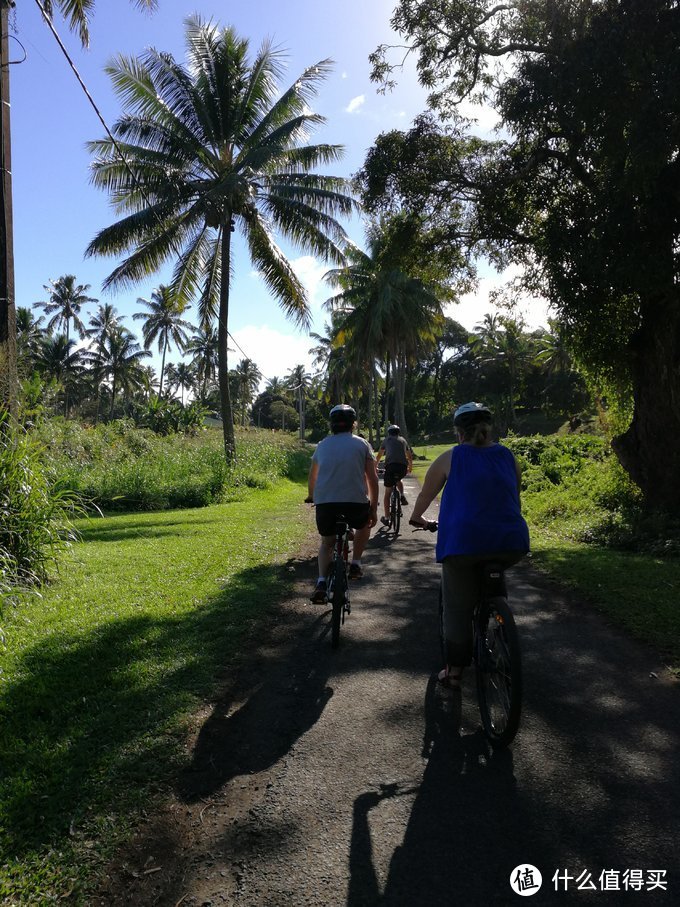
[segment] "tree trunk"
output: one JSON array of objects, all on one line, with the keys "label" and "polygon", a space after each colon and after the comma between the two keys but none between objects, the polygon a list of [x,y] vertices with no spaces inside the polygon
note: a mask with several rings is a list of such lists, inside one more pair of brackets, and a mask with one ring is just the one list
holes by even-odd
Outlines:
[{"label": "tree trunk", "polygon": [[0,274],[0,408],[6,408],[12,415],[16,415],[17,405],[17,382],[16,326],[13,241],[12,178],[10,119],[8,25],[9,7],[4,0],[0,0],[0,148],[2,165],[0,176]]},{"label": "tree trunk", "polygon": [[401,432],[405,437],[407,434],[404,405],[405,382],[406,376],[406,364],[405,357],[402,353],[398,353],[395,358],[394,371],[395,402],[394,406],[395,420],[400,427]]},{"label": "tree trunk", "polygon": [[373,364],[373,392],[374,396],[373,401],[373,417],[375,425],[376,441],[378,445],[382,439],[381,434],[380,412],[379,403],[378,380],[378,370],[376,361],[374,359]]},{"label": "tree trunk", "polygon": [[163,381],[164,373],[164,368],[168,341],[167,334],[164,341],[162,357],[161,370],[159,384],[159,400],[162,396]]},{"label": "tree trunk", "polygon": [[230,265],[231,217],[228,213],[222,226],[221,247],[221,269],[220,300],[218,322],[218,375],[225,455],[227,463],[231,464],[235,457],[235,441],[232,406],[230,396],[228,366],[228,328]]},{"label": "tree trunk", "polygon": [[389,397],[390,391],[391,369],[391,362],[389,354],[386,357],[386,368],[385,387],[384,410],[384,425],[385,427],[390,424],[389,411]]},{"label": "tree trunk", "polygon": [[613,439],[612,446],[619,460],[632,479],[642,490],[646,504],[650,509],[667,510],[677,513],[680,508],[680,303],[676,293],[669,294],[669,298],[651,305],[633,342],[631,359],[634,408],[632,423],[626,432]]}]

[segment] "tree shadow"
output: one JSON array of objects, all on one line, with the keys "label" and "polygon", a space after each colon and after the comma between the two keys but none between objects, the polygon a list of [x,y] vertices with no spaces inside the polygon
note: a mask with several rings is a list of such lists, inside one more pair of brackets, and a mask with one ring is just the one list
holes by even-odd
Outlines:
[{"label": "tree shadow", "polygon": [[189,803],[207,797],[236,776],[260,772],[270,767],[285,755],[297,739],[309,730],[319,719],[334,690],[328,684],[330,660],[319,655],[320,641],[329,646],[329,618],[326,609],[302,628],[296,642],[282,653],[256,653],[247,670],[252,679],[243,702],[237,690],[230,690],[216,703],[210,716],[201,727],[192,755],[191,763],[181,774],[178,784],[178,797]]},{"label": "tree shadow", "polygon": [[[212,696],[219,683],[219,669],[237,659],[254,629],[280,600],[283,588],[281,567],[258,567],[237,573],[219,593],[188,614],[153,619],[147,616],[114,620],[87,633],[61,631],[41,640],[23,654],[14,679],[5,684],[1,705],[0,758],[4,832],[0,830],[0,844],[15,858],[36,850],[65,846],[82,825],[105,816],[110,809],[118,817],[134,813],[147,794],[177,776],[182,759],[177,741],[186,738],[186,722],[204,696]],[[291,708],[286,720],[293,721],[298,733],[318,714],[329,694],[319,674],[302,691],[304,707],[300,717],[293,714],[294,689],[290,691]],[[261,656],[262,676],[277,662],[275,650]],[[236,721],[240,733],[251,707]],[[248,754],[241,753],[239,764],[249,770]],[[255,697],[256,702],[266,697],[266,684]],[[281,745],[285,746],[294,731],[286,731]],[[271,739],[279,739],[274,728]]]}]

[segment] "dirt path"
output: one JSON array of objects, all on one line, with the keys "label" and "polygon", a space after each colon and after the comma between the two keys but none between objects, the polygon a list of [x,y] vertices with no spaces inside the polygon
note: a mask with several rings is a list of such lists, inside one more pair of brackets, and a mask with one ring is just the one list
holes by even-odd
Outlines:
[{"label": "dirt path", "polygon": [[[164,813],[148,820],[94,903],[104,905],[233,905],[237,907],[480,905],[518,903],[508,881],[513,869],[528,862],[541,870],[544,884],[532,904],[648,904],[678,902],[680,878],[677,835],[680,812],[680,695],[648,650],[629,641],[601,617],[585,611],[526,565],[515,568],[508,577],[524,649],[525,709],[521,731],[510,752],[491,753],[479,729],[473,676],[465,678],[462,695],[439,691],[433,675],[439,667],[435,612],[438,573],[433,557],[433,536],[406,531],[396,542],[382,531],[375,536],[364,558],[366,577],[353,591],[353,608],[336,652],[330,650],[328,610],[306,601],[316,571],[312,547],[296,563],[297,585],[267,643],[228,680],[225,694],[207,711],[191,748],[191,761]],[[668,890],[653,889],[652,870],[665,870]],[[556,891],[552,877],[557,870],[572,877]]]}]

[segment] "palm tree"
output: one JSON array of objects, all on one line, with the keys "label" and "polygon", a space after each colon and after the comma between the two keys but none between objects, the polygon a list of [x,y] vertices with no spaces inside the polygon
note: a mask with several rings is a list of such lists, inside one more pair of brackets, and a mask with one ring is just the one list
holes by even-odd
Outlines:
[{"label": "palm tree", "polygon": [[192,365],[182,362],[175,364],[169,364],[167,369],[168,387],[173,389],[178,388],[181,390],[181,403],[184,407],[184,392],[195,389],[196,383],[196,372]]},{"label": "palm tree", "polygon": [[35,306],[44,309],[46,315],[52,316],[47,323],[46,328],[50,332],[56,327],[65,329],[66,340],[70,341],[70,327],[72,322],[80,338],[84,337],[86,332],[85,327],[79,316],[82,306],[99,300],[86,295],[91,285],[80,285],[75,283],[76,279],[74,275],[65,275],[54,281],[50,280],[49,285],[44,285],[44,289],[49,292],[49,299],[44,302],[35,302]]},{"label": "palm tree", "polygon": [[250,358],[244,358],[237,366],[235,370],[238,382],[238,397],[240,398],[241,408],[242,426],[245,426],[246,420],[247,409],[250,405],[263,377],[261,372],[255,363]]},{"label": "palm tree", "polygon": [[284,396],[288,390],[285,381],[275,376],[267,381],[264,390],[272,396]]},{"label": "palm tree", "polygon": [[204,327],[217,317],[220,394],[226,458],[234,458],[234,436],[227,353],[232,232],[238,227],[245,237],[252,262],[285,311],[304,326],[310,319],[306,290],[274,240],[272,228],[304,249],[340,265],[345,234],[335,216],[349,214],[353,207],[345,179],[315,174],[314,167],[339,159],[342,148],[328,144],[304,145],[309,130],[324,121],[307,106],[331,67],[326,59],[307,69],[288,89],[280,92],[281,52],[265,42],[251,63],[248,59],[249,44],[231,28],[221,28],[196,16],[186,20],[188,66],[181,65],[169,54],[149,49],[140,60],[119,57],[107,68],[126,111],[113,128],[126,153],[124,163],[110,138],[92,143],[94,184],[110,192],[127,216],[99,233],[89,245],[88,254],[127,255],[104,283],[109,287],[126,286],[145,278],[171,257],[176,259],[172,288],[182,302],[198,295],[200,320]]},{"label": "palm tree", "polygon": [[343,328],[347,335],[346,346],[349,356],[360,368],[363,363],[372,362],[371,370],[367,375],[364,367],[364,384],[370,382],[374,388],[377,382],[376,358],[386,362],[386,403],[385,421],[388,421],[388,390],[390,375],[394,389],[394,416],[405,434],[404,395],[407,365],[417,354],[433,344],[443,319],[438,285],[431,287],[400,269],[398,250],[392,247],[390,233],[380,224],[373,224],[367,234],[368,254],[353,246],[346,251],[349,263],[346,267],[327,272],[325,280],[341,291],[324,303],[328,309],[344,312]]},{"label": "palm tree", "polygon": [[158,349],[162,354],[162,358],[159,385],[159,397],[162,396],[166,354],[173,342],[183,352],[188,341],[188,331],[193,327],[189,322],[181,318],[185,306],[178,298],[172,288],[161,284],[152,294],[151,301],[139,297],[136,302],[148,308],[148,313],[138,312],[133,315],[134,320],[144,319],[142,330],[144,341],[144,347],[147,351],[157,339]]},{"label": "palm tree", "polygon": [[217,373],[218,355],[218,342],[217,333],[212,326],[207,326],[197,331],[189,340],[184,351],[192,355],[192,364],[196,370],[197,379],[201,389],[201,396],[204,401],[207,395],[208,382],[214,382]]},{"label": "palm tree", "polygon": [[312,382],[312,376],[305,369],[304,365],[299,364],[291,369],[286,377],[285,382],[287,386],[291,391],[296,393],[298,402],[298,411],[300,419],[299,431],[301,440],[304,440],[305,434],[305,404],[307,391]]},{"label": "palm tree", "polygon": [[122,319],[119,316],[116,308],[110,303],[100,304],[96,313],[90,317],[90,327],[86,329],[84,333],[88,338],[92,339],[97,343],[102,343],[106,338],[120,323]]},{"label": "palm tree", "polygon": [[61,384],[64,391],[64,412],[67,419],[69,414],[69,390],[75,383],[82,368],[83,360],[83,355],[81,351],[76,349],[76,342],[67,338],[66,334],[45,334],[42,339],[36,357],[36,365],[43,376],[54,379]]},{"label": "palm tree", "polygon": [[122,390],[125,398],[131,391],[143,389],[146,383],[146,375],[141,363],[142,359],[151,355],[149,351],[139,347],[133,335],[119,324],[105,339],[90,356],[91,360],[111,382],[111,403],[109,416],[112,420],[118,390]]},{"label": "palm tree", "polygon": [[[15,312],[14,301],[15,293],[11,233],[3,237],[4,256],[0,264],[0,407],[6,405],[12,411],[15,404],[16,385]],[[16,4],[10,0],[0,0],[0,145],[4,150],[4,158],[11,160],[10,97],[9,59],[8,40],[10,35],[9,14]],[[54,8],[59,9],[67,19],[70,29],[78,31],[82,45],[86,47],[89,43],[88,18],[95,5],[94,0],[43,0],[42,8],[46,16],[51,18]],[[0,182],[0,222],[4,225],[12,225],[12,173],[4,164]],[[157,6],[157,0],[130,0],[137,6],[153,9]]]},{"label": "palm tree", "polygon": [[17,362],[19,374],[24,377],[30,373],[38,355],[44,332],[42,328],[43,315],[36,319],[31,309],[24,307],[19,307],[16,311],[17,339]]}]

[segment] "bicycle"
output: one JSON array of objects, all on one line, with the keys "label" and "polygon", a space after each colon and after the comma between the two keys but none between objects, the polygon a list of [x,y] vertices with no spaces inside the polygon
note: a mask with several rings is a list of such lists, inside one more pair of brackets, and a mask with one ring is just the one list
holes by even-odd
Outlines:
[{"label": "bicycle", "polygon": [[[332,559],[326,577],[326,600],[331,606],[331,646],[335,649],[339,646],[340,628],[344,624],[345,616],[350,614],[351,610],[348,576],[349,568],[349,544],[354,538],[353,531],[343,514],[339,514],[336,523]],[[312,498],[307,497],[304,502],[313,504]]]},{"label": "bicycle", "polygon": [[343,517],[339,516],[336,522],[336,531],[332,559],[327,576],[327,588],[326,597],[332,607],[331,622],[331,646],[335,649],[339,646],[340,628],[344,624],[345,618],[351,611],[348,576],[349,562],[349,543],[353,538],[353,533],[348,523]]},{"label": "bicycle", "polygon": [[390,498],[389,519],[388,530],[393,529],[395,536],[399,534],[402,515],[401,497],[396,484],[392,488]]},{"label": "bicycle", "polygon": [[[473,613],[473,655],[479,711],[485,735],[494,748],[506,747],[512,742],[519,728],[522,702],[522,671],[519,638],[513,614],[509,604],[502,565],[490,560],[479,566],[482,577],[482,591]],[[445,663],[447,656],[444,632],[444,611],[441,585],[440,585],[438,615],[440,644]],[[410,521],[418,529],[437,531],[438,522],[429,522],[426,527]]]}]

